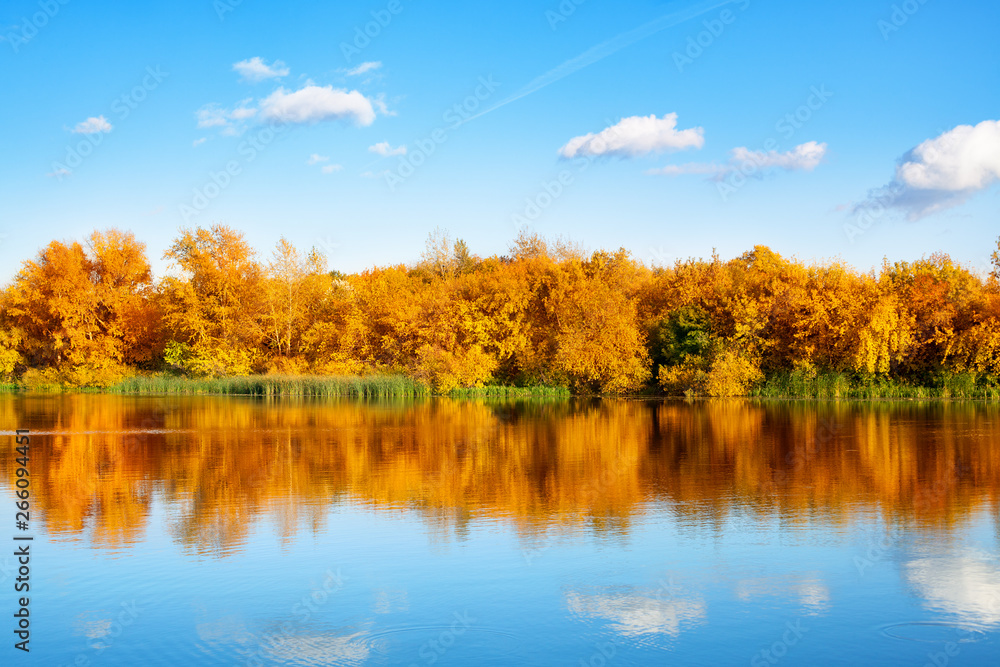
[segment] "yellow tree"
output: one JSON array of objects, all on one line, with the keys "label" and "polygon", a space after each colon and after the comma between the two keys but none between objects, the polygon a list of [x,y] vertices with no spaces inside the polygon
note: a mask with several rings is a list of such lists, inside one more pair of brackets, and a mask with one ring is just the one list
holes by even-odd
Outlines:
[{"label": "yellow tree", "polygon": [[69,245],[54,240],[40,252],[36,259],[25,261],[10,290],[7,313],[24,333],[23,351],[31,366],[61,367],[82,364],[90,354],[95,353],[94,337],[100,334],[96,316],[96,290],[91,278],[92,265],[81,245],[75,242]]},{"label": "yellow tree", "polygon": [[111,230],[92,234],[88,243],[89,254],[80,243],[65,244],[54,240],[34,260],[25,262],[8,292],[5,314],[21,338],[21,348],[30,365],[38,367],[56,367],[70,374],[64,379],[80,384],[101,383],[115,379],[120,372],[118,364],[148,362],[152,358],[158,327],[157,318],[148,303],[152,282],[144,245],[135,241],[133,234]]},{"label": "yellow tree", "polygon": [[98,322],[105,333],[120,341],[120,359],[127,364],[149,364],[162,350],[162,322],[155,302],[151,270],[146,254],[146,245],[135,240],[134,233],[112,229],[105,232],[94,232],[88,240],[89,253],[92,263],[92,279],[95,284]]},{"label": "yellow tree", "polygon": [[183,230],[165,254],[181,272],[181,277],[171,276],[165,279],[162,286],[164,319],[169,335],[184,348],[175,345],[168,349],[168,360],[196,372],[210,374],[228,373],[245,374],[260,366],[263,357],[260,347],[264,338],[263,271],[256,261],[253,249],[245,242],[243,235],[223,225],[216,225],[208,229]]},{"label": "yellow tree", "polygon": [[325,258],[314,249],[304,258],[291,243],[283,237],[276,246],[267,269],[267,336],[270,346],[280,355],[290,358],[299,353],[302,334],[315,322],[317,312],[331,286],[332,279],[327,271]]}]

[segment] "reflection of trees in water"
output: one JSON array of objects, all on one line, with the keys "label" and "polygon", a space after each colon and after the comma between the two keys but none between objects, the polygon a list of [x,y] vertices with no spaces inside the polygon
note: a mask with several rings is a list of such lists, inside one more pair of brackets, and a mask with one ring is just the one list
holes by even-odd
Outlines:
[{"label": "reflection of trees in water", "polygon": [[[35,510],[42,513],[50,532],[70,536],[84,534],[95,544],[128,543],[142,534],[154,494],[169,505],[172,534],[195,549],[221,553],[238,545],[265,517],[286,540],[302,526],[320,529],[331,504],[340,500],[383,508],[416,508],[448,539],[462,536],[477,519],[488,517],[511,524],[526,537],[577,526],[616,539],[627,535],[632,521],[651,502],[669,503],[676,521],[695,530],[720,529],[733,515],[780,519],[792,527],[816,519],[847,523],[856,513],[878,509],[892,522],[949,528],[982,506],[997,508],[1000,485],[999,407],[982,403],[834,403],[723,401],[685,402],[584,400],[516,403],[435,400],[391,403],[265,401],[234,398],[127,398],[102,396],[0,398],[0,422],[7,431],[18,427],[54,433],[35,437],[32,464]],[[6,447],[0,455],[3,473],[13,475],[12,454]]]}]

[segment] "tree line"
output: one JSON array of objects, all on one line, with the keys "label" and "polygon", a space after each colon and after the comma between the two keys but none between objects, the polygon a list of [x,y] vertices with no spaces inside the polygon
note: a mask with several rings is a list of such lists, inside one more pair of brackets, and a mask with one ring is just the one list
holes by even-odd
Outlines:
[{"label": "tree line", "polygon": [[506,254],[481,258],[440,230],[431,234],[420,260],[414,264],[378,267],[350,275],[330,270],[322,253],[301,251],[283,238],[263,260],[238,231],[218,224],[209,228],[183,229],[163,255],[173,266],[168,276],[155,280],[144,246],[130,231],[95,231],[84,243],[53,241],[27,262],[0,295],[0,375],[30,383],[42,379],[72,386],[107,386],[136,373],[168,372],[192,376],[405,373],[442,391],[490,384],[567,386],[577,392],[618,394],[644,391],[719,396],[741,395],[776,374],[844,373],[862,381],[883,378],[929,384],[942,374],[968,374],[981,383],[1000,381],[1000,240],[990,276],[979,275],[940,253],[912,262],[884,262],[880,269],[861,273],[839,260],[808,264],[759,246],[727,262],[719,258],[682,260],[661,268],[644,265],[623,249],[588,253],[571,243],[522,233]]}]

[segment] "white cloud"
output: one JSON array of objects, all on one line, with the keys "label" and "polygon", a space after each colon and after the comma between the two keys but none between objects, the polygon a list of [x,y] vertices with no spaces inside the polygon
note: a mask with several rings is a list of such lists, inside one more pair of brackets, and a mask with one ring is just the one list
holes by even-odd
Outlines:
[{"label": "white cloud", "polygon": [[238,103],[236,107],[231,110],[223,108],[214,103],[206,105],[195,113],[198,120],[197,127],[201,129],[216,127],[222,128],[222,134],[229,136],[237,136],[243,133],[245,122],[258,114],[258,109],[251,106],[253,98],[246,98]]},{"label": "white cloud", "polygon": [[347,76],[357,76],[379,69],[383,66],[381,61],[370,61],[362,63],[356,67],[347,71]]},{"label": "white cloud", "polygon": [[927,140],[909,152],[897,169],[897,180],[908,187],[927,190],[962,191],[979,190],[987,187],[1000,178],[1000,121],[984,121],[975,126],[961,125],[933,139]]},{"label": "white cloud", "polygon": [[348,91],[341,89],[335,89],[331,86],[321,87],[314,85],[308,85],[296,92],[287,92],[284,88],[280,88],[260,102],[261,117],[265,119],[293,123],[314,123],[327,120],[350,119],[356,124],[362,126],[371,125],[375,119],[375,113],[371,101],[358,91]]},{"label": "white cloud", "polygon": [[111,132],[113,128],[112,126],[103,115],[96,117],[91,117],[84,121],[79,123],[72,131],[74,133],[84,134],[107,133]]},{"label": "white cloud", "polygon": [[812,171],[818,166],[826,154],[828,144],[811,141],[797,146],[793,150],[782,153],[773,150],[768,152],[762,151],[752,151],[745,147],[734,148],[732,152],[731,163],[743,164],[749,162],[756,165],[761,169],[779,168],[788,171]]},{"label": "white cloud", "polygon": [[199,146],[204,143],[208,140],[207,137],[203,137],[193,141],[193,147],[195,147]]},{"label": "white cloud", "polygon": [[228,112],[224,109],[220,108],[215,104],[210,104],[204,106],[195,113],[198,120],[197,127],[202,129],[219,126],[224,126],[228,125]]},{"label": "white cloud", "polygon": [[899,161],[894,180],[887,186],[876,192],[892,192],[891,198],[887,202],[884,195],[870,194],[869,199],[856,207],[855,212],[873,206],[875,201],[904,211],[911,220],[964,203],[971,196],[994,185],[1000,178],[1000,121],[986,120],[975,126],[961,125],[922,143],[905,154]]},{"label": "white cloud", "polygon": [[781,169],[787,171],[812,171],[820,164],[827,152],[827,144],[811,141],[800,145],[788,152],[768,151],[753,151],[745,147],[737,147],[731,151],[729,160],[726,164],[706,163],[688,163],[677,165],[669,165],[647,171],[647,174],[675,176],[687,174],[707,174],[717,180],[744,167],[752,167],[756,172],[771,169]]},{"label": "white cloud", "polygon": [[251,118],[257,114],[258,110],[254,108],[243,106],[239,106],[231,111],[229,114],[229,118],[236,120],[245,120]]},{"label": "white cloud", "polygon": [[272,64],[268,65],[259,57],[253,57],[253,58],[235,63],[232,69],[241,75],[242,80],[249,82],[258,82],[266,79],[283,77],[289,75],[289,70],[282,61],[276,61]]},{"label": "white cloud", "polygon": [[324,165],[321,169],[322,173],[329,174],[343,170],[343,166],[339,164],[333,164],[329,165]]},{"label": "white cloud", "polygon": [[381,93],[372,100],[372,102],[379,114],[390,117],[399,115],[396,111],[390,111],[385,101],[385,93]]},{"label": "white cloud", "polygon": [[394,148],[390,144],[389,142],[385,141],[386,142],[381,142],[369,147],[369,151],[385,157],[407,154],[407,147],[404,145]]},{"label": "white cloud", "polygon": [[726,171],[729,166],[712,163],[686,163],[678,165],[668,165],[661,168],[652,169],[647,171],[648,174],[675,176],[689,174],[702,174],[717,175]]},{"label": "white cloud", "polygon": [[60,180],[64,177],[72,175],[71,171],[63,167],[61,167],[56,169],[52,172],[47,174],[48,177],[54,177],[60,179]]},{"label": "white cloud", "polygon": [[312,153],[308,159],[306,164],[311,166],[323,162],[327,162],[330,158],[327,156],[322,156],[316,153]]},{"label": "white cloud", "polygon": [[626,158],[630,158],[655,152],[676,151],[692,148],[701,148],[704,144],[704,129],[699,127],[677,131],[677,113],[669,113],[658,119],[655,115],[627,117],[597,134],[592,133],[571,139],[559,152],[561,156],[568,159],[579,156],[596,156],[613,155]]},{"label": "white cloud", "polygon": [[372,179],[379,179],[385,176],[391,172],[388,170],[384,170],[377,172],[369,171],[361,172],[360,176],[363,178]]}]

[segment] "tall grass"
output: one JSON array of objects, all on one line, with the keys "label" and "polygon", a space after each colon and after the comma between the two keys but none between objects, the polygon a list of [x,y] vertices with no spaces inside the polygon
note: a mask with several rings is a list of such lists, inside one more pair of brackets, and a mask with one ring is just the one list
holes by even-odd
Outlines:
[{"label": "tall grass", "polygon": [[[258,376],[207,378],[191,378],[166,374],[130,377],[108,387],[75,388],[54,383],[36,383],[0,382],[0,393],[31,392],[73,392],[130,395],[235,395],[277,397],[409,398],[430,396],[433,392],[428,386],[404,375],[338,376]],[[796,371],[771,374],[762,384],[747,393],[752,398],[846,399],[863,400],[892,399],[1000,399],[1000,377],[943,372],[923,378],[923,382],[877,377],[862,377],[840,372],[808,373]],[[453,389],[446,395],[461,399],[563,399],[572,395],[566,387],[537,386],[523,387],[487,386],[478,388]]]},{"label": "tall grass", "polygon": [[404,398],[426,396],[431,393],[427,386],[401,375],[377,375],[361,377],[285,376],[251,376],[196,379],[165,375],[133,377],[98,391],[111,394],[162,395],[241,395],[275,397],[347,397],[370,398]]},{"label": "tall grass", "polygon": [[808,374],[801,372],[771,374],[762,385],[750,392],[750,396],[765,398],[859,399],[863,400],[886,399],[922,399],[937,398],[970,399],[1000,399],[1000,385],[995,378],[968,373],[941,373],[928,378],[926,384],[917,384],[904,380],[879,377],[861,377],[835,372]]},{"label": "tall grass", "polygon": [[454,388],[447,395],[454,398],[565,398],[571,395],[570,389],[563,387],[541,386],[518,387],[514,386],[487,386],[475,388]]}]

